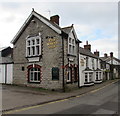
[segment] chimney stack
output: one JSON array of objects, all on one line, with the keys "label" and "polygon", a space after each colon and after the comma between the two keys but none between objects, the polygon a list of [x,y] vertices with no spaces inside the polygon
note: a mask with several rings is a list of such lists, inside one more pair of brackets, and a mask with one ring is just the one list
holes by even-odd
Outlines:
[{"label": "chimney stack", "polygon": [[106,58],[108,57],[106,52],[104,55],[105,59]]},{"label": "chimney stack", "polygon": [[96,50],[94,53],[95,55],[99,57],[99,51]]},{"label": "chimney stack", "polygon": [[89,42],[87,41],[86,40],[86,45],[84,45],[84,49],[91,51],[91,45],[87,43]]},{"label": "chimney stack", "polygon": [[113,52],[110,52],[110,56],[112,59],[113,56]]},{"label": "chimney stack", "polygon": [[59,25],[59,16],[57,15],[52,16],[50,17],[50,21],[53,23],[55,23]]}]

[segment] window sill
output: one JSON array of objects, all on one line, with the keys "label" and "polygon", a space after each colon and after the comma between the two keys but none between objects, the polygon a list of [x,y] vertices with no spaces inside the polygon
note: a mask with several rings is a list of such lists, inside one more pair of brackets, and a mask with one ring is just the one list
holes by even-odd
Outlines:
[{"label": "window sill", "polygon": [[102,83],[102,80],[95,80],[95,83]]},{"label": "window sill", "polygon": [[52,81],[59,81],[59,79],[52,79]]},{"label": "window sill", "polygon": [[30,84],[40,84],[40,82],[27,82]]},{"label": "window sill", "polygon": [[90,82],[86,82],[83,84],[86,84],[95,83],[92,81]]},{"label": "window sill", "polygon": [[67,55],[67,56],[71,56],[76,57],[78,55],[68,54]]},{"label": "window sill", "polygon": [[72,84],[72,82],[71,81],[67,81],[66,84]]},{"label": "window sill", "polygon": [[92,82],[85,82],[84,84],[85,86],[89,86],[94,85],[94,84],[93,80]]},{"label": "window sill", "polygon": [[26,56],[26,58],[30,58],[39,57],[42,55],[37,55],[33,56]]},{"label": "window sill", "polygon": [[40,60],[40,56],[29,56],[31,57],[26,57],[29,62],[38,61]]}]

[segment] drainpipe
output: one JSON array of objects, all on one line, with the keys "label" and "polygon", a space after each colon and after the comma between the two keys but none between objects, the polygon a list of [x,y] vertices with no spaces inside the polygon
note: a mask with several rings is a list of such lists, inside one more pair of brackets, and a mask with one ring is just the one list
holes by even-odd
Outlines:
[{"label": "drainpipe", "polygon": [[5,64],[5,85],[7,82],[7,64]]},{"label": "drainpipe", "polygon": [[114,74],[113,69],[113,58],[111,56],[111,77],[112,81],[114,79],[113,76],[113,72]]},{"label": "drainpipe", "polygon": [[80,68],[79,70],[80,66],[79,63],[80,65],[80,59],[79,61],[80,55],[79,47],[81,46],[79,46],[81,42],[82,44],[82,41],[78,40],[77,40],[78,46],[78,54],[77,52],[78,56],[78,89],[80,86],[80,81],[79,83],[80,79]]},{"label": "drainpipe", "polygon": [[62,38],[62,75],[63,73],[62,82],[62,89],[64,93],[65,91],[65,84],[64,80],[65,82],[64,75],[64,32],[62,30],[61,34]]},{"label": "drainpipe", "polygon": [[79,42],[78,45],[78,54],[77,52],[78,56],[78,89],[80,84],[79,82],[80,80],[80,73],[79,70],[80,72],[79,65],[79,61],[80,63],[79,58],[80,58],[79,53]]},{"label": "drainpipe", "polygon": [[64,39],[62,34],[62,67],[63,79],[63,92],[65,92],[65,88],[64,75]]}]

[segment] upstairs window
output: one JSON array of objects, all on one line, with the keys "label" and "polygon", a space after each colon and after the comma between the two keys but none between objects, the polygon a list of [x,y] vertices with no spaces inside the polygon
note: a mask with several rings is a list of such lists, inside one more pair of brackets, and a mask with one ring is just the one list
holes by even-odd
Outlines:
[{"label": "upstairs window", "polygon": [[86,67],[88,67],[88,57],[86,57]]},{"label": "upstairs window", "polygon": [[37,56],[41,55],[41,37],[39,36],[36,36],[32,37],[28,37],[26,40],[26,56],[29,57],[33,56]]},{"label": "upstairs window", "polygon": [[92,59],[92,69],[94,69],[94,59]]},{"label": "upstairs window", "polygon": [[75,40],[71,38],[69,38],[68,41],[68,54],[75,55]]},{"label": "upstairs window", "polygon": [[67,82],[71,82],[72,80],[72,68],[70,66],[68,69],[68,75]]}]

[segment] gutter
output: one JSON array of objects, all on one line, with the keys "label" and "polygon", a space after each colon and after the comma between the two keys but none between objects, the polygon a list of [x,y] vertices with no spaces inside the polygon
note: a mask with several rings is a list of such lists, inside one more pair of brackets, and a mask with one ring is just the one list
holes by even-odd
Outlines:
[{"label": "gutter", "polygon": [[79,60],[80,56],[80,51],[79,46],[80,48],[79,44],[83,42],[78,40],[77,42],[78,44],[78,89],[80,86],[80,81],[79,83],[80,79],[80,68],[79,70],[80,66],[79,63],[80,65],[80,58]]}]

